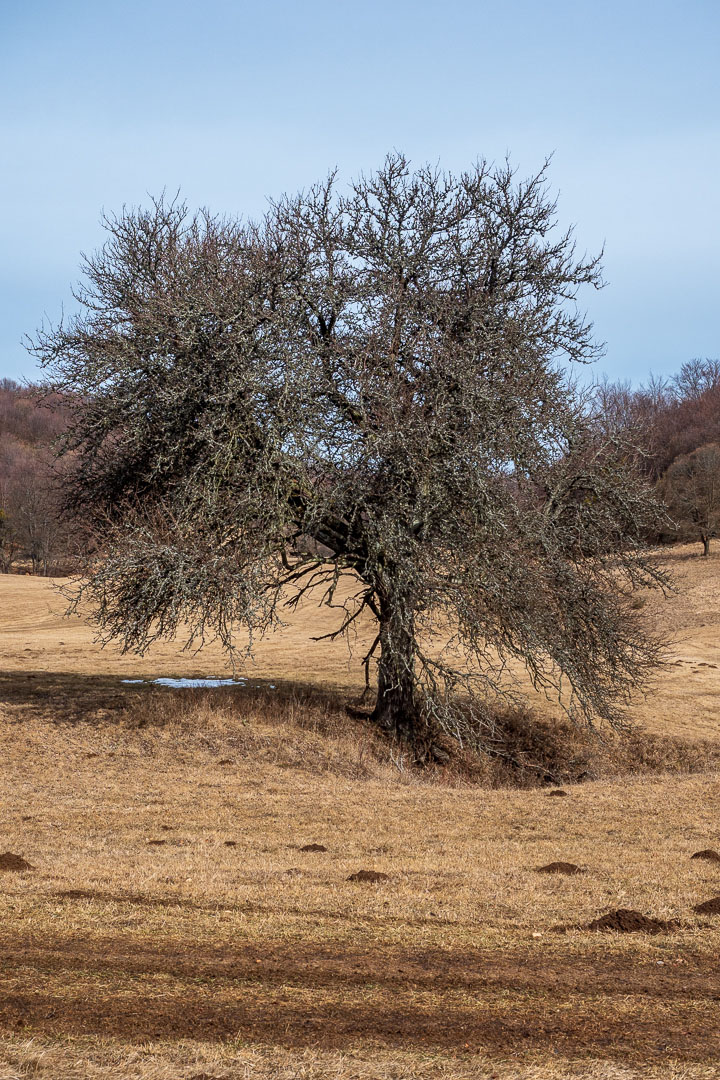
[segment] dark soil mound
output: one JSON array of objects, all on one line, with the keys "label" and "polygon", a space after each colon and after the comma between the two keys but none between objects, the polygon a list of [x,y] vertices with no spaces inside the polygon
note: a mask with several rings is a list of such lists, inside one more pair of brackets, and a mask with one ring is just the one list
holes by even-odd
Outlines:
[{"label": "dark soil mound", "polygon": [[237,842],[233,840],[226,840],[225,842],[224,840],[224,845],[228,847],[233,847],[237,846]]},{"label": "dark soil mound", "polygon": [[546,793],[548,797],[566,797],[570,794],[568,792],[562,789],[554,789]]},{"label": "dark soil mound", "polygon": [[372,870],[361,870],[351,875],[346,879],[351,882],[378,882],[388,880],[389,876],[384,873]]},{"label": "dark soil mound", "polygon": [[584,873],[582,868],[573,863],[558,861],[536,868],[536,872],[540,873],[572,875]]},{"label": "dark soil mound", "polygon": [[693,907],[693,911],[699,914],[720,914],[720,896],[710,899]]},{"label": "dark soil mound", "polygon": [[691,857],[691,859],[701,859],[716,862],[720,862],[720,853],[712,849],[704,849],[695,853]]},{"label": "dark soil mound", "polygon": [[233,760],[228,758],[223,758],[225,759],[222,759],[217,763],[221,766],[226,766],[234,764]]},{"label": "dark soil mound", "polygon": [[326,852],[328,849],[324,845],[316,843],[311,843],[301,847],[300,850],[304,852]]},{"label": "dark soil mound", "polygon": [[57,897],[63,899],[97,899],[102,898],[99,894],[90,890],[82,889],[69,889],[60,891],[54,894]]},{"label": "dark soil mound", "polygon": [[620,909],[610,912],[586,925],[583,929],[595,931],[613,931],[625,933],[636,932],[651,934],[665,932],[675,929],[678,924],[676,920],[666,921],[653,918],[631,909]]},{"label": "dark soil mound", "polygon": [[158,846],[166,844],[166,839],[148,839],[147,844],[153,846]]},{"label": "dark soil mound", "polygon": [[22,871],[35,869],[35,867],[19,855],[10,852],[6,852],[0,855],[0,871]]}]

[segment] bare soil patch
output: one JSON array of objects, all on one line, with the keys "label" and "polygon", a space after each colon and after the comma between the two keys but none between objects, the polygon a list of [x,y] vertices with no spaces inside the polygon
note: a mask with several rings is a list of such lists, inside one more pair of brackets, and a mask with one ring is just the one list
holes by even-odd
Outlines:
[{"label": "bare soil patch", "polygon": [[389,880],[389,875],[385,873],[374,870],[369,870],[363,869],[349,876],[347,880],[351,882],[367,882],[374,883]]},{"label": "bare soil patch", "polygon": [[612,931],[620,933],[637,933],[650,934],[667,933],[678,929],[679,924],[678,920],[663,920],[648,916],[631,909],[616,909],[592,921],[582,929],[593,931]]},{"label": "bare soil patch", "polygon": [[299,851],[306,852],[319,852],[317,853],[327,852],[327,847],[321,844],[317,843],[311,843],[301,847]]},{"label": "bare soil patch", "polygon": [[694,906],[693,910],[699,914],[720,914],[720,896],[717,896]]},{"label": "bare soil patch", "polygon": [[0,871],[20,872],[33,870],[36,868],[21,856],[8,851],[4,853],[0,854]]}]

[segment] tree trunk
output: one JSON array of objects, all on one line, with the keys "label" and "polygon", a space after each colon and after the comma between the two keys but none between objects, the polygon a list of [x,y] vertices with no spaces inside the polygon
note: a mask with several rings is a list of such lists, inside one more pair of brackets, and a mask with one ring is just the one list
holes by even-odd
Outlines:
[{"label": "tree trunk", "polygon": [[710,537],[703,535],[701,538],[703,545],[703,556],[708,556],[710,551]]},{"label": "tree trunk", "polygon": [[397,610],[391,613],[384,612],[380,628],[380,640],[381,654],[378,663],[378,689],[376,705],[371,718],[383,729],[415,747],[419,746],[422,726],[414,678],[414,648],[412,615],[405,615]]}]

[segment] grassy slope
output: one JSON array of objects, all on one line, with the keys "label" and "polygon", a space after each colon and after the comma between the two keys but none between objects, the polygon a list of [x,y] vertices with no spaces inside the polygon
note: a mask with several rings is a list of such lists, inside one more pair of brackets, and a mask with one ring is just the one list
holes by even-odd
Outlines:
[{"label": "grassy slope", "polygon": [[[0,849],[20,853],[35,865],[33,872],[0,874],[0,940],[2,951],[0,1080],[30,1075],[51,1078],[135,1077],[141,1080],[247,1077],[479,1077],[708,1078],[717,1076],[720,920],[692,915],[692,905],[720,892],[720,865],[688,859],[699,848],[720,847],[718,774],[599,781],[571,788],[569,798],[547,798],[547,793],[474,789],[422,778],[381,753],[373,736],[342,716],[328,697],[298,693],[295,682],[351,686],[358,676],[342,646],[306,645],[309,629],[322,631],[325,612],[307,609],[284,636],[260,646],[248,691],[174,693],[122,685],[120,678],[148,674],[219,673],[219,656],[189,657],[166,645],[140,661],[97,649],[86,626],[57,621],[58,598],[37,578],[1,578],[0,582],[3,709]],[[661,615],[676,633],[673,663],[662,673],[656,696],[639,707],[637,716],[684,736],[719,734],[718,684],[717,633],[720,557],[701,561],[680,548],[672,554],[682,589]],[[667,935],[598,935],[570,928],[617,906],[680,920],[680,929]],[[585,868],[576,878],[537,875],[535,867],[562,858]],[[361,886],[345,879],[362,867],[386,872],[388,882]],[[301,852],[309,841],[325,844],[328,852]]]}]

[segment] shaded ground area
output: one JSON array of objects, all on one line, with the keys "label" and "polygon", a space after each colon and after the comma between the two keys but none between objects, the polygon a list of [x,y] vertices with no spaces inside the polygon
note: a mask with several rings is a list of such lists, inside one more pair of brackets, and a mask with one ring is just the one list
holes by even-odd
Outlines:
[{"label": "shaded ground area", "polygon": [[[148,701],[167,702],[179,699],[189,701],[205,700],[237,703],[267,701],[268,682],[256,679],[247,684],[208,690],[201,688],[174,689],[145,684],[127,685],[116,675],[52,672],[28,669],[23,671],[0,670],[0,705],[12,710],[8,716],[18,723],[26,718],[51,718],[54,723],[102,723],[135,718]],[[298,682],[281,682],[280,696],[288,693],[319,705],[335,700],[339,709],[341,698],[318,687]],[[154,718],[150,714],[146,719],[149,723]]]},{"label": "shaded ground area", "polygon": [[138,693],[137,689],[121,685],[117,677],[111,676],[39,671],[29,668],[21,672],[10,670],[0,671],[0,700],[4,706],[13,709],[12,719],[17,722],[25,718],[47,717],[48,711],[52,709],[52,719],[56,722],[106,720],[114,714],[119,714]]},{"label": "shaded ground area", "polygon": [[716,1020],[720,988],[720,972],[713,957],[684,950],[682,964],[639,963],[634,955],[554,947],[521,950],[361,949],[271,942],[228,949],[199,948],[190,941],[165,940],[150,943],[121,937],[107,937],[89,943],[75,937],[39,943],[30,934],[2,944],[4,978],[0,995],[0,1024],[9,1029],[48,1034],[100,1035],[135,1039],[245,1040],[293,1048],[340,1049],[358,1045],[396,1047],[410,1043],[419,1048],[449,1050],[462,1045],[488,1052],[522,1054],[531,1050],[602,1056],[617,1062],[648,1062],[668,1057],[701,1063],[720,1057],[720,1032]]}]

